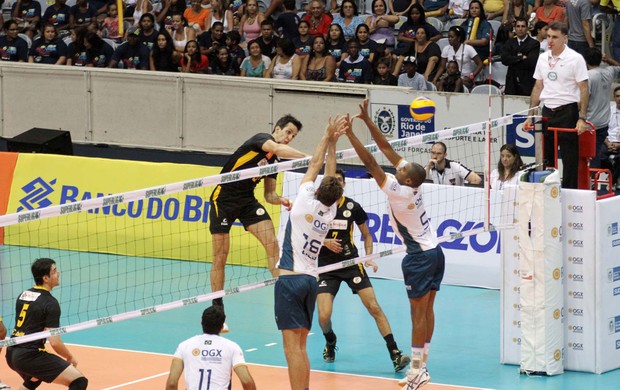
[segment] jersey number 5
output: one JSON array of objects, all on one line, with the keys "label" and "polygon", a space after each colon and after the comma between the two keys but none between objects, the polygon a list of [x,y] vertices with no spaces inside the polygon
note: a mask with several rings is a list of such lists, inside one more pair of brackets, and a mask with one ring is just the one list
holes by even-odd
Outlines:
[{"label": "jersey number 5", "polygon": [[23,324],[24,323],[28,308],[29,308],[29,304],[25,304],[23,305],[16,323],[16,327],[20,328]]}]

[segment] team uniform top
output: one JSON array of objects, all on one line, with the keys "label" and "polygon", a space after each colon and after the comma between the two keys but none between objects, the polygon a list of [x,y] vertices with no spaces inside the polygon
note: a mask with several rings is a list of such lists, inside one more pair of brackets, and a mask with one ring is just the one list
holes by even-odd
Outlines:
[{"label": "team uniform top", "polygon": [[290,213],[289,220],[286,227],[281,259],[277,263],[277,268],[318,277],[318,256],[329,228],[330,224],[336,215],[337,205],[326,206],[316,199],[314,195],[316,190],[313,182],[306,182],[300,185],[299,192]]},{"label": "team uniform top", "polygon": [[205,389],[214,390],[227,390],[231,388],[232,369],[239,365],[245,365],[243,353],[239,345],[227,339],[217,335],[207,334],[203,334],[195,336],[180,343],[174,355],[176,357],[183,360],[184,364],[184,379],[187,390],[201,390]]},{"label": "team uniform top", "polygon": [[[430,223],[429,218],[424,207],[421,191],[404,185],[400,185],[394,175],[386,173],[386,179],[380,189],[388,196],[388,207],[391,226],[401,239],[406,246],[406,250],[408,254],[413,254],[432,249],[438,246],[438,242],[436,234]],[[397,168],[399,168],[408,163],[402,159]]]},{"label": "team uniform top", "polygon": [[[46,289],[39,287],[34,287],[21,293],[16,302],[16,324],[11,337],[18,337],[42,331],[46,328],[58,328],[60,325],[60,318],[61,310],[58,301]],[[11,348],[45,349],[45,339],[41,339],[17,345]]]},{"label": "team uniform top", "polygon": [[430,173],[431,178],[435,184],[441,184],[462,186],[465,180],[471,171],[471,170],[459,163],[451,160],[445,159],[446,164],[444,169],[441,173],[435,168],[431,168]]},{"label": "team uniform top", "polygon": [[323,246],[319,254],[319,266],[323,266],[358,257],[358,250],[354,243],[353,230],[355,224],[359,225],[365,223],[368,219],[367,214],[359,204],[350,198],[343,196],[337,204],[337,209],[335,218],[331,223],[329,227],[330,229],[327,234],[327,238],[341,240],[342,249],[342,253],[335,253]]},{"label": "team uniform top", "polygon": [[[234,152],[222,169],[220,173],[227,173],[269,164],[279,161],[276,155],[263,151],[262,147],[264,143],[270,140],[275,142],[275,140],[270,134],[264,133],[259,133],[249,139]],[[253,192],[256,186],[263,177],[259,176],[256,177],[234,182],[217,185],[212,196],[216,198],[220,193],[225,194],[233,194],[237,197],[246,194],[253,198]],[[267,176],[276,179],[277,174]]]}]

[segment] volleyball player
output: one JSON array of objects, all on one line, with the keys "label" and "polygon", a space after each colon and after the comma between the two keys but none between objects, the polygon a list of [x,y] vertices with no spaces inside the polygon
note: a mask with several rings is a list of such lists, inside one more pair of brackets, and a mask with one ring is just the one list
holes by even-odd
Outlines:
[{"label": "volleyball player", "polygon": [[[7,348],[6,359],[9,367],[18,373],[24,380],[21,389],[35,390],[42,382],[59,384],[66,386],[71,390],[82,390],[87,388],[89,382],[76,367],[78,363],[64,343],[59,335],[49,336],[49,341],[54,351],[65,359],[45,351],[45,339],[15,345]],[[16,322],[11,337],[19,337],[60,327],[60,306],[58,302],[51,294],[52,289],[60,284],[60,273],[57,269],[55,261],[48,258],[39,258],[32,264],[31,269],[35,283],[34,287],[21,293],[16,302]]]},{"label": "volleyball player", "polygon": [[391,225],[406,246],[406,254],[401,265],[407,292],[409,298],[412,326],[412,343],[411,364],[406,377],[399,383],[409,390],[414,390],[430,382],[430,376],[426,368],[426,362],[434,329],[434,300],[444,274],[445,261],[442,251],[438,244],[437,236],[430,224],[429,217],[424,208],[422,196],[419,186],[425,181],[426,173],[422,165],[407,162],[400,156],[395,151],[372,121],[368,113],[368,99],[360,105],[361,111],[356,117],[363,120],[380,150],[396,168],[396,175],[386,174],[373,157],[354,134],[351,125],[347,127],[347,136],[362,161],[383,192],[387,195]]},{"label": "volleyball player", "polygon": [[[311,327],[317,292],[318,257],[330,224],[336,215],[337,201],[342,197],[343,189],[335,178],[336,162],[335,156],[336,150],[335,145],[338,138],[348,125],[345,117],[337,117],[334,119],[330,118],[327,128],[314,153],[307,170],[301,182],[296,200],[291,210],[282,245],[282,256],[277,265],[280,275],[275,285],[275,317],[278,328],[282,333],[284,350],[287,363],[291,390],[300,390],[309,389],[310,375],[310,366],[306,348],[306,340]],[[328,151],[324,177],[317,189],[314,183],[325,159],[325,151]]]},{"label": "volleyball player", "polygon": [[[279,253],[279,249],[272,220],[263,206],[259,203],[254,194],[255,187],[263,177],[256,177],[248,179],[219,185],[215,187],[210,199],[209,226],[212,238],[213,260],[210,277],[212,291],[224,290],[225,268],[230,245],[229,236],[230,229],[234,221],[239,219],[245,229],[255,236],[266,249],[269,269],[275,278],[275,266]],[[233,153],[222,169],[221,173],[235,172],[244,169],[275,163],[281,158],[301,158],[307,155],[287,145],[295,138],[302,127],[301,123],[291,115],[286,115],[278,120],[271,134],[259,133],[250,138]],[[276,174],[264,177],[264,197],[267,202],[289,208],[291,204],[290,200],[281,196],[276,193]],[[213,304],[223,307],[223,299],[213,299]],[[225,324],[224,332],[228,330]]]},{"label": "volleyball player", "polygon": [[475,185],[479,184],[483,181],[478,174],[459,163],[445,158],[447,154],[447,146],[442,142],[435,142],[431,148],[431,158],[425,167],[427,178],[432,180],[436,184],[455,185],[462,186],[465,181]]},{"label": "volleyball player", "polygon": [[[7,332],[7,330],[3,322],[2,317],[1,315],[0,318],[0,340],[4,340],[6,336]],[[10,389],[10,386],[9,386],[1,381],[3,380],[0,380],[0,389]],[[2,350],[1,346],[0,348],[0,352]]]},{"label": "volleyball player", "polygon": [[[386,343],[395,371],[399,371],[406,367],[410,361],[409,357],[400,351],[394,339],[388,320],[377,301],[371,282],[363,266],[360,264],[342,269],[320,274],[319,279],[318,294],[317,299],[319,322],[325,338],[326,343],[323,353],[323,359],[327,362],[333,362],[335,358],[336,345],[337,337],[332,328],[331,318],[334,299],[338,292],[341,282],[345,281],[353,293],[358,295],[364,305],[375,321],[380,332]],[[368,218],[363,208],[351,198],[342,196],[337,205],[337,214],[332,224],[319,254],[319,267],[340,262],[358,257],[358,250],[354,243],[353,236],[354,225],[358,226],[364,241],[365,255],[373,254],[373,241],[366,222]],[[336,180],[345,188],[345,175],[343,169],[336,169]],[[365,262],[364,266],[373,268],[376,273],[378,266],[374,261],[370,260]]]},{"label": "volleyball player", "polygon": [[185,385],[187,389],[227,390],[231,388],[232,370],[237,375],[242,384],[244,390],[256,390],[255,383],[245,362],[242,350],[238,344],[225,338],[219,336],[225,321],[224,311],[219,306],[212,306],[204,310],[201,321],[203,334],[192,337],[180,343],[174,355],[166,385],[166,390],[177,390],[180,376],[184,372]]}]

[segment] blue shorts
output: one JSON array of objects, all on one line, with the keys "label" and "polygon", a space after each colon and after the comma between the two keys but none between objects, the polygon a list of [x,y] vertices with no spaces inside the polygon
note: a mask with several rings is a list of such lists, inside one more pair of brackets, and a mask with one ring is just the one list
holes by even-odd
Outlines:
[{"label": "blue shorts", "polygon": [[279,330],[304,328],[310,330],[312,323],[313,314],[315,307],[318,284],[316,277],[308,275],[284,275],[279,277],[276,282],[274,290],[275,294],[275,318]]},{"label": "blue shorts", "polygon": [[407,254],[404,258],[401,265],[408,296],[410,298],[418,298],[423,296],[432,290],[438,291],[443,277],[445,266],[445,259],[441,247],[437,246],[436,248],[418,253],[414,254]]}]

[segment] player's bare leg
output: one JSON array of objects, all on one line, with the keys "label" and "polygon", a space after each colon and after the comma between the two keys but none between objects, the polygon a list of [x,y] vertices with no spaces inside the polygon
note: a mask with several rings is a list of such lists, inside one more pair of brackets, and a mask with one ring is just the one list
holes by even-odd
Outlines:
[{"label": "player's bare leg", "polygon": [[70,365],[55,379],[54,379],[53,383],[62,385],[72,388],[70,389],[82,390],[87,388],[88,381],[80,371],[72,365]]},{"label": "player's bare leg", "polygon": [[277,277],[277,271],[275,268],[279,255],[279,248],[277,239],[275,235],[275,229],[271,220],[264,220],[255,224],[248,226],[248,231],[256,237],[266,250],[269,269],[273,276]]},{"label": "player's bare leg", "polygon": [[217,233],[212,235],[213,262],[210,275],[211,285],[211,291],[219,291],[224,289],[225,271],[225,267],[229,250],[230,242],[229,233]]},{"label": "player's bare leg", "polygon": [[336,343],[337,339],[335,333],[333,332],[331,318],[333,310],[333,304],[334,296],[330,293],[319,293],[317,296],[317,305],[318,309],[319,323],[326,341],[326,344],[323,351],[323,359],[327,362],[333,362],[335,359]]},{"label": "player's bare leg", "polygon": [[285,356],[287,361],[288,371],[291,390],[303,390],[309,388],[310,376],[310,366],[306,348],[306,341],[309,330],[304,328],[298,329],[286,329],[282,331]]}]

